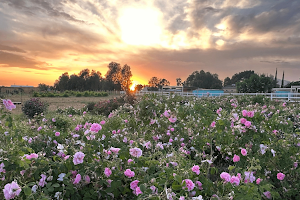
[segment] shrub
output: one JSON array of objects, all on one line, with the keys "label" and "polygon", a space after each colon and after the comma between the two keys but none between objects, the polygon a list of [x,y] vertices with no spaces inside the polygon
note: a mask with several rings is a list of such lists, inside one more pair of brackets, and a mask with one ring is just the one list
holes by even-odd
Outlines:
[{"label": "shrub", "polygon": [[38,115],[45,112],[47,110],[48,104],[44,102],[43,102],[38,98],[31,98],[30,100],[26,101],[22,107],[22,111],[27,117],[32,118],[36,115]]},{"label": "shrub", "polygon": [[91,102],[87,103],[87,105],[85,107],[88,111],[92,111],[94,108],[96,103],[94,102]]}]

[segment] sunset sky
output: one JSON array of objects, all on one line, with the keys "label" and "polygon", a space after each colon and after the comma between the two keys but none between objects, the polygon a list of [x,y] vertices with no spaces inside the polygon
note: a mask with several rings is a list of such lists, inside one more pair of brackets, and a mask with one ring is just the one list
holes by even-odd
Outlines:
[{"label": "sunset sky", "polygon": [[246,70],[253,70],[258,73],[274,74],[277,67],[279,80],[284,70],[286,80],[293,81],[298,81],[300,77],[300,0],[295,0],[0,0],[0,85],[8,86],[13,84],[36,86],[40,83],[52,84],[63,72],[76,73],[85,68],[97,70],[105,76],[108,64],[112,61],[130,65],[135,83],[146,84],[152,76],[169,80],[173,86],[179,77],[184,81],[193,71],[200,70],[208,71],[219,74],[221,80],[236,73]]}]

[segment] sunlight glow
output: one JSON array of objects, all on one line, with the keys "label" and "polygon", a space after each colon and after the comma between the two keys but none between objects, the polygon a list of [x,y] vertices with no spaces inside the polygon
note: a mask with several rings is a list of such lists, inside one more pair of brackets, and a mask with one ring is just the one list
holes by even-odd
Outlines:
[{"label": "sunlight glow", "polygon": [[159,12],[153,9],[132,8],[124,9],[119,20],[119,24],[122,32],[121,36],[123,41],[128,44],[135,45],[143,45],[147,46],[154,45],[160,43],[160,38],[162,31],[159,21],[160,16]]}]

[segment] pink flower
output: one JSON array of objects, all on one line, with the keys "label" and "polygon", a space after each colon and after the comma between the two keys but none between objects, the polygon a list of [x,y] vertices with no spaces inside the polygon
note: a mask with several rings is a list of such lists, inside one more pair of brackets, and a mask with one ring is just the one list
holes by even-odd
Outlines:
[{"label": "pink flower", "polygon": [[175,117],[170,117],[169,120],[171,123],[175,123],[177,120],[177,118]]},{"label": "pink flower", "polygon": [[254,116],[254,111],[249,111],[247,114],[248,117],[253,118]]},{"label": "pink flower", "polygon": [[200,167],[198,165],[194,165],[192,168],[192,171],[196,173],[198,176],[200,173]]},{"label": "pink flower", "polygon": [[233,162],[237,162],[240,161],[240,157],[238,155],[234,155],[233,160]]},{"label": "pink flower", "polygon": [[79,174],[77,174],[75,180],[74,179],[73,184],[78,184],[79,183],[81,179],[81,175]]},{"label": "pink flower", "polygon": [[88,183],[86,184],[90,183],[90,177],[87,175],[85,175],[84,178],[85,179],[85,183]]},{"label": "pink flower", "polygon": [[56,132],[55,135],[56,136],[60,136],[60,132]]},{"label": "pink flower", "polygon": [[186,186],[186,187],[188,190],[189,191],[193,190],[195,186],[195,185],[190,179],[186,179],[182,182],[185,182]]},{"label": "pink flower", "polygon": [[41,174],[41,178],[42,177],[39,182],[39,186],[43,187],[48,183],[44,180],[46,180],[47,176],[43,174]]},{"label": "pink flower", "polygon": [[175,129],[173,128],[170,129],[173,133]]},{"label": "pink flower", "polygon": [[247,150],[245,149],[241,149],[241,154],[244,156],[248,155],[247,154]]},{"label": "pink flower", "polygon": [[15,198],[17,195],[18,197],[21,191],[21,190],[20,186],[17,183],[13,181],[12,183],[8,184],[5,185],[3,191],[5,199],[8,200]]},{"label": "pink flower", "polygon": [[128,159],[128,164],[131,164],[129,163],[134,162],[134,160],[130,159]]},{"label": "pink flower", "polygon": [[37,130],[38,131],[40,131],[42,129],[41,125]]},{"label": "pink flower", "polygon": [[255,180],[256,179],[254,175],[253,177],[253,172],[246,171],[245,173],[244,171],[245,177],[245,181],[243,182],[248,183],[249,182],[253,183]]},{"label": "pink flower", "polygon": [[231,178],[230,174],[229,174],[226,172],[222,172],[220,175],[221,179],[222,179],[226,182],[230,182]]},{"label": "pink flower", "polygon": [[245,123],[247,120],[248,119],[242,118],[241,117],[240,122],[241,124],[245,124]]},{"label": "pink flower", "polygon": [[240,181],[239,177],[233,176],[232,176],[230,180],[231,185],[232,184],[235,184],[236,186],[239,185]]},{"label": "pink flower", "polygon": [[199,181],[197,181],[195,182],[197,187],[198,187],[199,191],[200,190],[204,189],[202,187],[202,183]]},{"label": "pink flower", "polygon": [[132,157],[137,157],[137,158],[141,156],[142,154],[142,150],[140,148],[134,147],[136,148],[131,148],[130,151],[130,155],[134,156]]},{"label": "pink flower", "polygon": [[135,190],[138,186],[139,181],[137,180],[133,181],[130,183],[130,188],[133,190]]},{"label": "pink flower", "polygon": [[245,125],[248,129],[251,125],[251,121],[246,121],[245,124]]},{"label": "pink flower", "polygon": [[56,122],[55,118],[52,118],[52,122]]},{"label": "pink flower", "polygon": [[157,190],[155,186],[153,185],[149,187],[151,188],[149,189],[151,189],[153,194],[158,192],[157,191]]},{"label": "pink flower", "polygon": [[138,196],[138,195],[143,193],[140,189],[140,187],[137,187],[135,190],[135,195]]},{"label": "pink flower", "polygon": [[261,184],[259,183],[263,180],[259,178],[256,180],[256,184]]},{"label": "pink flower", "polygon": [[112,171],[108,168],[106,167],[104,171],[104,174],[107,176],[105,177],[109,177],[112,173]]},{"label": "pink flower", "polygon": [[13,108],[14,110],[16,107],[12,102],[10,99],[5,100],[4,98],[3,101],[4,106],[5,104],[6,110],[7,108],[10,112]]},{"label": "pink flower", "polygon": [[85,154],[81,152],[76,152],[73,158],[73,162],[75,166],[76,165],[84,162],[83,161],[83,160],[85,156]]},{"label": "pink flower", "polygon": [[34,153],[31,154],[26,156],[27,159],[29,160],[33,158],[38,158],[38,154]]},{"label": "pink flower", "polygon": [[262,193],[269,199],[273,198],[272,197],[270,192],[268,191]]},{"label": "pink flower", "polygon": [[213,127],[217,127],[215,125],[216,123],[217,122],[213,121],[210,126]]},{"label": "pink flower", "polygon": [[100,124],[103,125],[107,122],[104,121],[101,121]]},{"label": "pink flower", "polygon": [[169,115],[170,110],[165,111],[163,114],[165,117],[170,117],[170,113]]},{"label": "pink flower", "polygon": [[120,148],[116,148],[112,147],[110,149],[113,153],[118,154],[118,153],[120,150]]},{"label": "pink flower", "polygon": [[124,173],[124,175],[128,177],[129,178],[131,178],[135,176],[135,175],[134,171],[129,170],[131,169],[126,169]]},{"label": "pink flower", "polygon": [[243,116],[246,117],[248,112],[247,110],[243,110],[242,113]]},{"label": "pink flower", "polygon": [[90,128],[90,132],[91,131],[98,133],[98,131],[102,129],[102,126],[101,125],[97,123],[93,123]]},{"label": "pink flower", "polygon": [[285,178],[285,174],[281,173],[278,173],[277,176],[278,181],[279,180],[283,180]]}]

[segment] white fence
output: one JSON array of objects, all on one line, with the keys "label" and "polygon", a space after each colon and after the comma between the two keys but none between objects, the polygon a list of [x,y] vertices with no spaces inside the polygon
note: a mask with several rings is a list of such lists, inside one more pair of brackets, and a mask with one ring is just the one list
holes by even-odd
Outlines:
[{"label": "white fence", "polygon": [[[247,95],[254,96],[262,95],[268,97],[272,100],[288,101],[293,102],[300,102],[300,93],[206,93],[200,94],[189,92],[174,92],[154,91],[140,91],[135,93],[136,95],[153,94],[168,96],[175,94],[183,96],[187,96],[206,97],[212,97],[231,96],[243,96]],[[125,94],[125,92],[121,90],[121,94]]]}]

